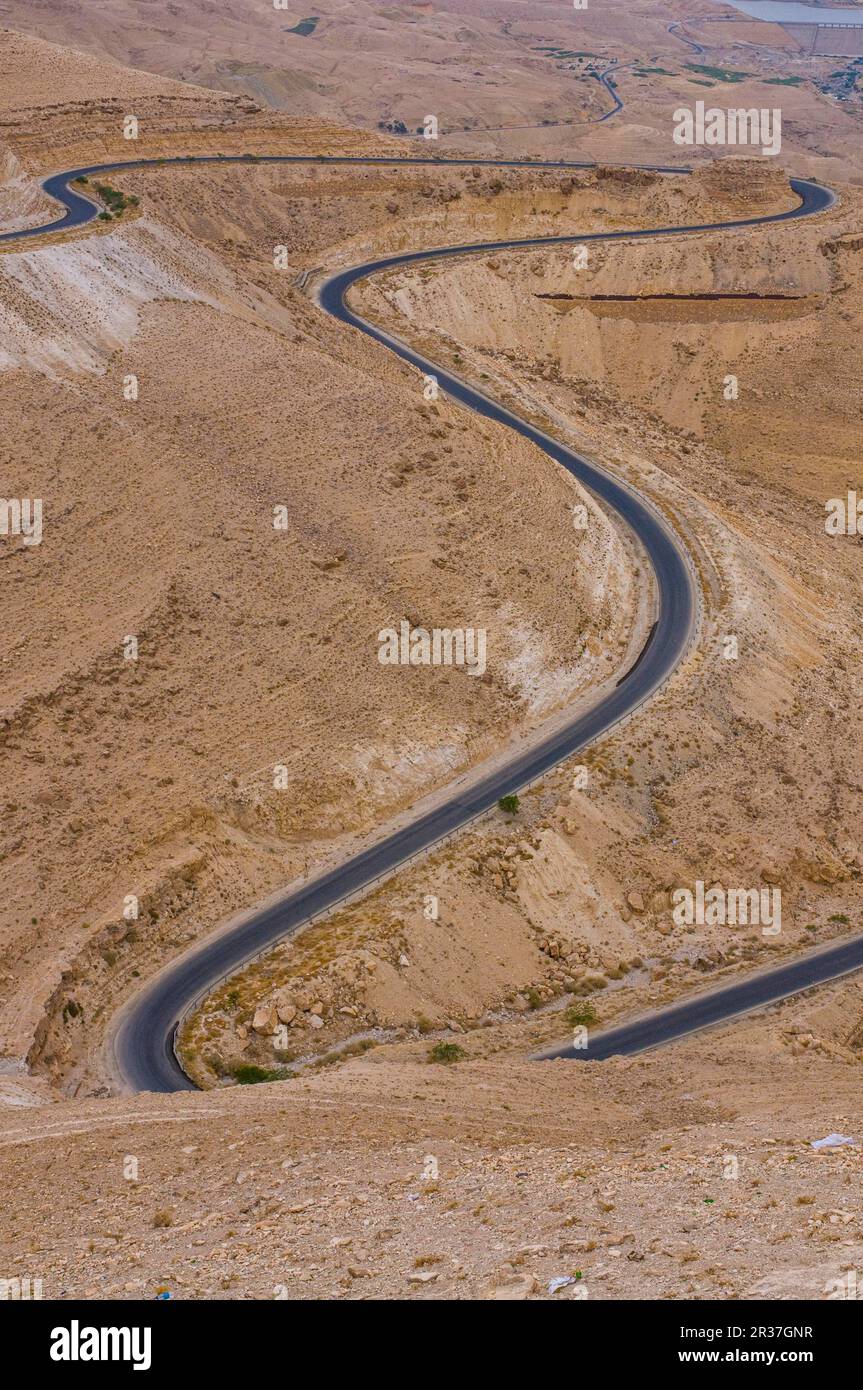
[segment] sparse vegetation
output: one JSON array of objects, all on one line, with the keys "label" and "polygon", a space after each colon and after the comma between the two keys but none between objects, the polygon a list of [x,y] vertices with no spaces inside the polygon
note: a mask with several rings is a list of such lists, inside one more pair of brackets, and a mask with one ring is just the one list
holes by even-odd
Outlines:
[{"label": "sparse vegetation", "polygon": [[112,216],[116,219],[120,217],[127,207],[137,206],[139,202],[138,198],[129,197],[108,184],[97,183],[94,189],[105,204],[107,210],[99,214],[100,220],[110,220]]},{"label": "sparse vegetation", "polygon": [[597,1012],[593,1005],[588,1002],[569,1005],[564,1012],[564,1018],[570,1027],[595,1025],[599,1020]]},{"label": "sparse vegetation", "polygon": [[294,1074],[288,1069],[283,1067],[275,1068],[265,1068],[255,1064],[242,1063],[233,1067],[229,1073],[238,1084],[250,1085],[287,1079]]},{"label": "sparse vegetation", "polygon": [[449,1065],[461,1061],[467,1054],[458,1044],[445,1042],[437,1042],[430,1050],[428,1054],[428,1062]]},{"label": "sparse vegetation", "polygon": [[361,1055],[370,1048],[375,1046],[375,1040],[369,1038],[357,1040],[341,1048],[334,1049],[318,1057],[310,1066],[315,1070],[331,1066],[352,1057]]},{"label": "sparse vegetation", "polygon": [[754,76],[754,74],[741,70],[729,69],[703,64],[688,63],[685,67],[689,70],[723,83],[738,83]]}]

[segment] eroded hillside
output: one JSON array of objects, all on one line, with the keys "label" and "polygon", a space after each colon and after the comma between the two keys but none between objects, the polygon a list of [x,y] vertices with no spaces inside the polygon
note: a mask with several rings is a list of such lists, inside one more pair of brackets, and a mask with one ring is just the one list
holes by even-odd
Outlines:
[{"label": "eroded hillside", "polygon": [[[845,933],[860,911],[860,782],[846,756],[859,672],[840,636],[858,582],[855,538],[827,535],[825,501],[845,490],[856,410],[859,300],[856,198],[850,195],[829,223],[754,229],[723,237],[591,246],[587,269],[574,269],[571,248],[534,249],[387,273],[368,282],[357,295],[363,312],[559,430],[562,437],[615,464],[679,519],[698,558],[707,599],[704,636],[690,669],[628,729],[586,755],[581,776],[566,768],[524,803],[514,822],[503,817],[250,970],[220,990],[187,1034],[187,1057],[202,1078],[228,1075],[245,1063],[303,1069],[310,1059],[383,1041],[404,1028],[446,1037],[508,1018],[523,1052],[564,1034],[572,997],[588,996],[603,1024],[632,1007],[655,1007],[710,978],[718,979]],[[778,889],[784,914],[778,933],[674,925],[672,894],[679,885],[698,882]],[[694,181],[692,200],[735,215],[751,182],[746,164],[728,165]],[[684,196],[643,175],[644,202]],[[783,206],[779,178],[764,186],[765,204]],[[427,918],[429,894],[439,906],[439,921]],[[812,385],[829,380],[826,404]],[[794,456],[781,452],[795,433]]]},{"label": "eroded hillside", "polygon": [[[529,446],[445,403],[424,400],[422,378],[325,319],[297,283],[301,267],[335,266],[407,240],[425,207],[444,209],[425,235],[455,241],[505,225],[540,232],[579,216],[582,203],[606,199],[602,174],[579,184],[554,176],[415,169],[396,173],[389,190],[383,172],[239,167],[128,171],[113,182],[140,201],[126,223],[3,255],[3,401],[10,430],[6,489],[44,502],[43,544],[10,546],[3,745],[15,796],[7,799],[5,867],[12,886],[4,932],[7,1056],[30,1056],[77,1087],[114,1005],[165,956],[287,882],[336,858],[393,814],[612,674],[644,637],[632,544],[574,485]],[[427,627],[482,629],[489,644],[484,670],[391,670],[378,662],[379,632],[404,620]],[[607,200],[637,218],[638,189],[608,178]],[[594,522],[585,532],[573,526],[573,503],[586,504]],[[287,270],[273,263],[278,244],[288,247]]]},{"label": "eroded hillside", "polygon": [[[4,1168],[3,1276],[42,1277],[46,1296],[277,1298],[821,1298],[863,1259],[857,1208],[858,1146],[810,1147],[833,1132],[860,1136],[861,986],[849,980],[636,1059],[534,1064],[533,1050],[852,933],[860,919],[858,538],[824,532],[824,500],[856,485],[861,232],[859,195],[843,186],[839,208],[809,224],[592,248],[583,271],[562,248],[468,258],[368,282],[354,296],[361,309],[632,480],[662,508],[694,553],[705,606],[698,644],[666,690],[633,721],[502,812],[224,984],[192,1019],[180,1045],[202,1094],[112,1096],[102,1045],[119,1008],[162,964],[290,882],[341,859],[396,817],[617,676],[643,645],[652,599],[640,555],[624,532],[534,448],[424,392],[419,375],[321,313],[311,296],[324,271],[407,247],[735,218],[792,206],[784,172],[724,160],[690,179],[608,169],[581,172],[242,166],[132,170],[110,180],[137,202],[93,225],[0,253],[0,407],[4,411],[3,492],[45,502],[40,544],[0,536],[0,762],[2,813],[0,1164]],[[251,98],[204,90],[4,32],[2,229],[34,225],[52,215],[37,178],[58,166],[131,157],[122,119],[135,104],[143,154],[392,153],[399,141],[261,112]],[[487,670],[385,667],[377,660],[379,629],[401,620],[487,630]],[[675,922],[670,894],[698,880],[782,890],[781,932]],[[635,121],[604,145],[609,160],[662,144]],[[60,13],[34,8],[46,32]]]}]

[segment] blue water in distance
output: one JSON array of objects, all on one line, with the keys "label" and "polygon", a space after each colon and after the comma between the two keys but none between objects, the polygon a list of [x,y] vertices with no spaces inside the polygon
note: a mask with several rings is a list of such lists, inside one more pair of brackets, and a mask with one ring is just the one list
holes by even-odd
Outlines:
[{"label": "blue water in distance", "polygon": [[838,23],[863,26],[863,9],[817,7],[807,4],[786,2],[786,0],[729,0],[729,3],[739,10],[754,18],[782,23],[819,23],[823,24]]}]

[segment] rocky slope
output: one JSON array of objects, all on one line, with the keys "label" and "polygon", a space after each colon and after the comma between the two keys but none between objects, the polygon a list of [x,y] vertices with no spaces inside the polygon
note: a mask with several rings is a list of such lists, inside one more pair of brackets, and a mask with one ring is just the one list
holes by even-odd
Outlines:
[{"label": "rocky slope", "polygon": [[[857,537],[824,532],[824,500],[857,485],[861,208],[853,188],[829,217],[805,226],[601,250],[583,273],[557,253],[484,257],[365,287],[364,305],[638,482],[688,536],[706,599],[701,645],[666,692],[633,723],[521,802],[227,985],[195,1018],[183,1043],[206,1094],[109,1097],[100,1049],[115,1008],[167,957],[293,878],[345,855],[389,816],[553,713],[622,657],[637,628],[638,562],[617,530],[532,449],[440,402],[426,402],[416,376],[317,313],[301,275],[404,245],[719,216],[788,204],[781,177],[724,165],[688,182],[637,175],[238,168],[137,171],[115,181],[140,201],[107,225],[0,255],[5,492],[46,502],[41,545],[0,537],[5,619],[0,631],[2,806],[0,1165],[4,1189],[3,1276],[42,1279],[45,1296],[275,1298],[828,1298],[859,1265],[861,987],[851,980],[645,1057],[602,1064],[530,1063],[535,1048],[840,936],[860,927],[860,792],[855,741]],[[362,134],[241,109],[243,103],[0,35],[27,78],[5,107],[10,219],[39,213],[26,177],[75,159],[129,157],[119,122],[132,97],[145,118],[142,152],[390,149]],[[488,625],[489,678],[380,667],[376,634],[399,615]],[[670,894],[693,880],[782,888],[782,933],[675,922]],[[817,1152],[810,1143],[837,1131],[858,1142]],[[572,502],[588,507],[588,530],[572,528]]]},{"label": "rocky slope", "polygon": [[[527,445],[423,395],[423,382],[380,350],[326,321],[295,284],[300,269],[388,249],[401,218],[454,190],[445,235],[463,239],[492,214],[527,228],[567,213],[573,192],[544,177],[543,210],[533,214],[527,175],[476,192],[473,174],[398,173],[395,203],[380,171],[234,168],[136,171],[113,180],[139,202],[121,221],[0,257],[1,397],[11,428],[6,489],[44,499],[44,537],[37,548],[11,538],[6,550],[9,601],[3,660],[3,759],[14,794],[7,798],[2,853],[12,893],[3,918],[4,1049],[80,1086],[113,1007],[158,960],[290,880],[340,855],[393,814],[610,674],[638,637],[632,559],[618,531],[597,510],[587,533],[572,526],[578,488]],[[488,669],[476,680],[463,670],[386,668],[378,661],[378,632],[404,619],[430,627],[478,627],[488,636]],[[554,562],[535,558],[536,536],[554,546]],[[282,237],[290,250],[287,273],[273,263]]]}]

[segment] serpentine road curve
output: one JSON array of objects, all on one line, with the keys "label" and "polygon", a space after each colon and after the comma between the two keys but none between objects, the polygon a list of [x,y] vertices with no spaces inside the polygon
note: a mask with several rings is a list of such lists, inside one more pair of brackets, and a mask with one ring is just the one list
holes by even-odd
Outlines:
[{"label": "serpentine road curve", "polygon": [[[495,251],[650,238],[708,231],[725,231],[799,219],[830,208],[836,195],[814,181],[791,179],[800,205],[782,213],[726,222],[487,242],[395,255],[344,270],[326,279],[317,292],[322,310],[376,340],[424,374],[433,375],[447,397],[529,439],[621,517],[636,534],[654,572],[658,603],[657,621],[637,662],[599,702],[501,766],[477,775],[470,785],[363,851],[169,963],[128,1002],[117,1017],[109,1039],[112,1068],[128,1090],[164,1092],[195,1088],[176,1060],[174,1035],[183,1018],[218,982],[316,916],[330,910],[494,807],[501,796],[519,791],[611,729],[659,689],[685,655],[697,625],[699,597],[692,564],[680,540],[651,502],[630,486],[361,317],[344,303],[350,286],[372,274],[415,263]],[[863,965],[863,940],[807,957],[595,1037],[587,1049],[575,1052],[569,1043],[541,1055],[592,1059],[649,1047]],[[41,186],[64,206],[65,214],[50,224],[0,235],[0,243],[63,232],[91,221],[102,208],[69,185],[77,178],[144,167],[207,163],[423,164],[558,169],[595,167],[584,162],[322,156],[222,156],[218,155],[95,165],[52,175]],[[689,173],[678,167],[637,165],[660,173]]]}]

